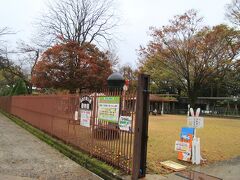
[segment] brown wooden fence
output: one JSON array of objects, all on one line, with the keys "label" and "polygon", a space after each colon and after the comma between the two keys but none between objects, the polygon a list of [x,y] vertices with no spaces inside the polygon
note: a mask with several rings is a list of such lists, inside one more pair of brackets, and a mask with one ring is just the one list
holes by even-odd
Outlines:
[{"label": "brown wooden fence", "polygon": [[[95,157],[123,170],[124,172],[128,173],[132,172],[133,153],[135,116],[135,111],[136,93],[128,93],[104,91],[100,93],[86,93],[79,95],[52,95],[28,96],[0,97],[0,107],[5,111],[21,118],[28,123],[42,130],[47,133],[75,146],[85,152]],[[117,116],[123,118],[131,119],[131,124],[129,130],[123,127],[119,127],[119,119],[115,120],[113,119]],[[77,120],[75,120],[76,112],[78,112]],[[120,112],[116,112],[118,108]]]}]

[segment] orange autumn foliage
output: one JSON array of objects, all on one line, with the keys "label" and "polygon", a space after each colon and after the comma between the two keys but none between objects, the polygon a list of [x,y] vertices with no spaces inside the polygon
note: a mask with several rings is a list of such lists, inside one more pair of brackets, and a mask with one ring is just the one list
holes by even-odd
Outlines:
[{"label": "orange autumn foliage", "polygon": [[102,52],[94,45],[87,43],[81,46],[75,42],[70,42],[63,44],[58,44],[50,48],[44,52],[40,59],[37,63],[32,77],[32,81],[35,86],[41,88],[50,88],[50,87],[70,90],[73,94],[78,87],[80,90],[87,89],[99,89],[105,87],[107,82],[107,77],[112,73],[110,61],[108,59],[106,53]]}]

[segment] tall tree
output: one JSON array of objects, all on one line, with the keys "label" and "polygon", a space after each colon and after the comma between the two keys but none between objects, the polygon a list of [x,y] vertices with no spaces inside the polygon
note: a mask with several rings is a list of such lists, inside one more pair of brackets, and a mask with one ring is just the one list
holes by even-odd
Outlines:
[{"label": "tall tree", "polygon": [[7,35],[14,34],[16,34],[7,27],[1,27],[0,30],[0,94],[3,95],[9,95],[10,92],[19,79],[25,79],[26,77],[23,73],[21,68],[8,58],[8,54],[7,50],[5,50],[3,37]]},{"label": "tall tree", "polygon": [[149,58],[146,62],[145,58],[143,61],[140,61],[140,67],[139,67],[141,72],[147,72],[151,77],[151,81],[150,86],[151,92],[156,93],[168,93],[173,94],[178,93],[180,96],[181,92],[181,85],[179,85],[177,80],[172,72],[165,68],[165,67],[162,62],[157,60],[157,59],[161,57],[154,56],[153,57],[149,57]]},{"label": "tall tree", "polygon": [[85,89],[96,89],[103,88],[106,84],[107,77],[111,74],[111,65],[106,53],[101,52],[97,47],[93,45],[88,43],[81,46],[75,42],[67,42],[69,43],[56,45],[44,52],[39,60],[36,65],[33,72],[32,81],[37,87],[44,88],[51,87],[64,89],[68,89],[72,94],[78,89],[82,90]]},{"label": "tall tree", "polygon": [[23,67],[26,67],[27,71],[26,72],[26,76],[25,83],[27,84],[30,95],[32,92],[32,87],[33,85],[31,81],[33,75],[33,71],[35,67],[40,56],[40,47],[34,44],[30,44],[23,41],[19,41],[21,42],[18,42],[18,45],[16,53],[18,56],[18,58]]},{"label": "tall tree", "polygon": [[239,98],[240,94],[240,61],[239,61],[235,63],[234,64],[234,65],[232,69],[233,70],[228,73],[227,74],[224,78],[223,85],[228,96],[238,96]]},{"label": "tall tree", "polygon": [[110,61],[112,68],[113,71],[117,71],[117,67],[119,64],[119,58],[115,50],[113,49],[111,49],[107,51],[107,56]]},{"label": "tall tree", "polygon": [[191,105],[194,106],[198,95],[200,94],[201,89],[213,76],[216,77],[220,75],[224,76],[224,72],[231,67],[232,62],[234,61],[239,54],[239,32],[224,25],[217,26],[213,28],[208,28],[201,25],[202,18],[199,18],[194,10],[191,10],[182,15],[176,16],[170,22],[170,24],[161,28],[151,28],[153,40],[148,44],[147,48],[141,48],[141,58],[146,62],[153,58],[158,63],[176,79],[176,83],[179,84],[189,97]]},{"label": "tall tree", "polygon": [[123,75],[124,79],[129,81],[128,87],[129,91],[136,90],[137,85],[137,81],[138,71],[133,69],[130,64],[126,64],[124,65],[119,68],[119,72]]},{"label": "tall tree", "polygon": [[100,44],[104,42],[102,41],[109,43],[113,35],[111,31],[117,24],[117,20],[115,15],[115,11],[113,7],[113,0],[59,0],[54,2],[54,4],[49,4],[48,8],[45,13],[42,17],[39,22],[40,33],[40,37],[43,37],[45,40],[48,39],[47,43],[51,43],[71,41],[77,42],[81,45],[87,42],[89,43]]},{"label": "tall tree", "polygon": [[209,56],[208,65],[210,68],[206,71],[210,75],[204,85],[206,86],[210,84],[213,92],[211,95],[216,96],[222,96],[226,93],[225,88],[226,82],[225,84],[226,77],[234,71],[235,64],[238,60],[240,49],[240,32],[236,30],[225,25],[219,25],[209,29],[201,32],[204,37],[203,41],[199,42],[202,46],[198,47],[201,56],[206,56],[206,53]]},{"label": "tall tree", "polygon": [[[10,92],[13,87],[17,84],[19,80],[23,81],[26,86],[28,83],[27,76],[23,73],[21,67],[15,64],[10,60],[6,57],[0,56],[0,87],[1,95],[9,95]],[[29,88],[28,86],[28,93],[30,93]]]},{"label": "tall tree", "polygon": [[2,74],[4,77],[9,83],[8,85],[12,85],[12,82],[15,82],[15,79],[23,79],[27,84],[27,82],[26,78],[27,80],[26,74],[23,73],[22,68],[18,65],[17,65],[12,61],[6,57],[0,56],[0,67],[1,67],[0,69],[2,70]]},{"label": "tall tree", "polygon": [[232,23],[238,26],[239,28],[240,26],[240,0],[231,0],[233,1],[229,4],[227,4],[226,9],[226,16],[229,20]]}]

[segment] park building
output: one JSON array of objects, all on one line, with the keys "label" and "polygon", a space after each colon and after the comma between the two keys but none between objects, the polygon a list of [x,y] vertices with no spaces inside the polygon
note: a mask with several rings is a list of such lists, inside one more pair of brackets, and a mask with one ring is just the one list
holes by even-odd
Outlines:
[{"label": "park building", "polygon": [[[224,116],[232,116],[236,117],[240,116],[240,110],[239,112],[240,102],[240,98],[234,96],[232,97],[198,97],[196,103],[196,107],[201,108],[201,112],[203,115]],[[187,114],[188,110],[189,101],[188,97],[179,97],[175,94],[150,94],[149,97],[149,113],[158,115],[163,114]],[[135,98],[131,98],[131,103],[126,103],[131,106],[133,106],[130,108],[135,108],[135,102],[136,98],[134,97]]]}]

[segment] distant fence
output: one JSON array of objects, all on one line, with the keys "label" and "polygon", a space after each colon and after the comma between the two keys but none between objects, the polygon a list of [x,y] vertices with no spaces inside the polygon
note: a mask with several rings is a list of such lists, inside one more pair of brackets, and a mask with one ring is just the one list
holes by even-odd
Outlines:
[{"label": "distant fence", "polygon": [[[0,97],[0,108],[7,112],[19,117],[28,123],[42,130],[47,133],[60,139],[67,143],[71,144],[87,153],[123,170],[125,173],[132,173],[133,154],[135,114],[135,101],[136,95],[135,93],[127,94],[122,94],[122,92],[110,92],[106,91],[106,92],[75,95],[58,95],[24,96]],[[119,116],[128,117],[132,120],[130,125],[131,129],[120,129],[119,124],[110,119],[115,117],[119,113]],[[120,102],[109,104],[112,106],[110,111],[104,113],[104,108],[108,109],[107,98],[105,103],[103,97],[108,97]],[[86,100],[84,97],[90,97],[91,101],[90,104],[86,104],[90,102],[80,102]],[[74,120],[75,112],[79,112],[78,120]],[[102,106],[106,105],[106,107],[100,107],[100,99],[103,98]],[[121,106],[114,109],[117,104]],[[102,117],[101,119],[99,116],[105,116],[106,120]],[[84,109],[87,111],[91,113],[87,114]],[[118,108],[119,112],[114,112]],[[91,122],[87,122],[89,117]],[[81,107],[81,103],[83,103],[82,107]],[[80,108],[84,110],[82,112]]]},{"label": "distant fence", "polygon": [[[236,108],[230,108],[228,109],[224,107],[219,107],[215,108],[211,108],[210,110],[201,110],[201,114],[204,116],[208,116],[223,117],[240,117],[240,111]],[[165,112],[165,114],[178,114],[187,115],[188,109],[175,109],[168,112]]]}]

